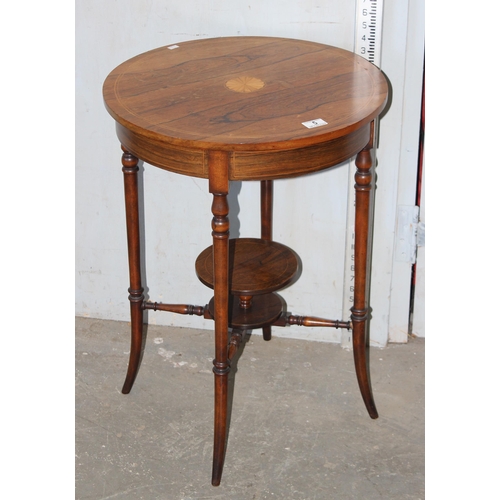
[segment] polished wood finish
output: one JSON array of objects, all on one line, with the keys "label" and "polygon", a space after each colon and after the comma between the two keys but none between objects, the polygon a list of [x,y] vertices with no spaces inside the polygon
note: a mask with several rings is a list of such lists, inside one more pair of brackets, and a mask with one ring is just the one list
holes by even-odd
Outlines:
[{"label": "polished wood finish", "polygon": [[229,208],[227,197],[229,189],[228,174],[229,154],[223,151],[211,151],[208,153],[209,159],[209,190],[213,195],[212,211],[213,215],[212,224],[213,248],[214,255],[213,264],[214,308],[215,334],[215,355],[213,371],[215,376],[214,387],[215,402],[214,417],[214,437],[212,483],[215,487],[220,484],[225,453],[227,426],[228,375],[230,371],[230,364],[227,347],[228,337],[229,269]]},{"label": "polished wood finish", "polygon": [[[250,330],[269,327],[277,322],[283,311],[283,301],[277,294],[273,293],[262,295],[257,295],[251,298],[251,306],[246,308],[241,306],[241,302],[234,296],[229,299],[229,327]],[[208,311],[213,319],[214,315],[214,300],[212,299],[208,305]]]},{"label": "polished wood finish", "polygon": [[[263,294],[279,290],[290,284],[297,276],[299,268],[299,262],[295,252],[288,247],[277,242],[253,238],[239,238],[229,240],[229,252],[230,256],[229,269],[229,281],[230,293],[242,296],[250,296]],[[197,259],[195,265],[196,273],[201,282],[210,288],[214,288],[214,247],[212,246],[204,250]]]},{"label": "polished wood finish", "polygon": [[[388,89],[385,77],[376,67],[362,58],[341,49],[306,41],[264,37],[229,37],[191,41],[154,50],[130,59],[113,70],[104,83],[103,91],[106,108],[115,120],[117,135],[122,145],[130,274],[130,295],[132,344],[128,370],[123,392],[130,391],[138,370],[141,356],[143,309],[152,309],[213,318],[215,335],[214,382],[214,437],[212,485],[220,484],[224,460],[228,425],[228,378],[233,358],[247,328],[262,328],[266,340],[271,340],[271,325],[327,326],[353,329],[354,358],[359,386],[370,416],[377,416],[370,383],[367,343],[368,306],[367,302],[368,252],[370,228],[371,154],[374,121],[386,105]],[[300,176],[330,168],[356,155],[355,288],[351,322],[286,314],[282,299],[273,292],[291,284],[296,277],[298,258],[293,251],[273,241],[272,215],[273,180]],[[214,290],[214,297],[206,307],[145,302],[140,273],[140,249],[137,180],[138,158],[147,163],[180,174],[208,179],[208,188],[212,196],[212,246],[201,254],[195,264],[201,281]],[[231,181],[261,180],[261,239],[230,240],[228,195]]]},{"label": "polished wood finish", "polygon": [[186,315],[190,315],[205,316],[206,312],[206,306],[197,306],[186,304],[166,304],[154,302],[143,302],[143,308],[155,311],[163,311],[170,312],[178,314]]},{"label": "polished wood finish", "polygon": [[294,325],[310,327],[328,327],[339,328],[352,329],[352,325],[351,322],[322,318],[310,316],[299,316],[291,314],[283,317],[284,323],[286,325]]},{"label": "polished wood finish", "polygon": [[[272,180],[263,180],[261,183],[261,239],[268,241],[272,241],[272,231],[273,209],[274,184]],[[263,339],[270,342],[272,335],[272,330],[270,325],[263,326]]]},{"label": "polished wood finish", "polygon": [[137,158],[123,148],[122,159],[126,206],[126,215],[128,250],[130,283],[129,294],[131,317],[131,343],[130,356],[127,374],[122,390],[123,394],[129,394],[139,369],[143,338],[143,310],[144,290],[141,283],[139,216],[138,185],[137,174],[139,170]]},{"label": "polished wood finish", "polygon": [[[126,61],[111,72],[104,84],[104,95],[106,107],[117,123],[117,131],[122,144],[144,161],[168,170],[192,176],[208,177],[208,150],[231,151],[232,160],[229,166],[229,180],[270,179],[296,176],[329,167],[357,154],[369,140],[368,126],[384,107],[387,99],[387,84],[385,78],[377,68],[362,58],[342,49],[306,41],[264,37],[225,37],[181,43],[177,48],[161,47]],[[258,90],[247,94],[228,90],[226,82],[242,76],[258,78],[266,84]],[[321,118],[327,125],[309,129],[302,123]],[[321,148],[308,148],[321,143]]]},{"label": "polished wood finish", "polygon": [[370,203],[372,175],[371,171],[372,163],[371,151],[373,144],[373,126],[370,143],[356,156],[355,193],[355,202],[356,206],[355,217],[354,288],[354,303],[351,309],[351,318],[353,326],[353,347],[356,371],[359,387],[366,407],[371,418],[377,419],[378,415],[372,392],[370,379],[367,330],[368,311],[367,302],[367,274],[369,262],[368,255],[368,247],[370,231]]}]

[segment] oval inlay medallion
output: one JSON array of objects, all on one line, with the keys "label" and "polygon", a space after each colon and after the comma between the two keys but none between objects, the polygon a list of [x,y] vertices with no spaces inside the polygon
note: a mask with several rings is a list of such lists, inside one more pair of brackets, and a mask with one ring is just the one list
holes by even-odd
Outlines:
[{"label": "oval inlay medallion", "polygon": [[264,87],[265,83],[261,80],[254,77],[242,76],[230,80],[225,83],[226,87],[231,90],[236,92],[245,93],[256,91]]}]

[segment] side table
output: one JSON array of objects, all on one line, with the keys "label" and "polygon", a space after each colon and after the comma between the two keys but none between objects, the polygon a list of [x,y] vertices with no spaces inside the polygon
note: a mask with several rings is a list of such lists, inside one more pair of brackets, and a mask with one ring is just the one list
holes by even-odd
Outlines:
[{"label": "side table", "polygon": [[[130,282],[131,348],[127,374],[122,393],[130,392],[138,371],[142,347],[143,311],[148,309],[198,315],[214,320],[215,340],[214,378],[215,387],[214,447],[212,485],[220,484],[226,446],[228,379],[232,359],[246,330],[262,328],[265,341],[271,339],[271,327],[288,325],[323,326],[352,329],[355,367],[362,398],[371,418],[378,417],[371,388],[368,361],[367,323],[369,312],[367,301],[368,243],[370,229],[371,171],[374,121],[386,105],[388,90],[386,79],[380,70],[364,59],[345,50],[307,41],[266,37],[225,37],[184,42],[150,51],[126,61],[111,72],[103,86],[105,106],[116,122],[116,131],[123,150],[122,163],[124,178]],[[273,179],[296,177],[332,167],[356,155],[355,270],[354,301],[350,320],[344,321],[284,313],[283,300],[276,293],[297,279],[298,259],[294,251],[272,239]],[[201,282],[213,290],[213,297],[207,305],[163,304],[145,300],[140,268],[140,235],[137,173],[139,160],[163,169],[185,175],[208,179],[208,190],[213,195],[212,214],[213,245],[202,252],[196,261],[196,272]],[[227,198],[231,181],[257,180],[261,182],[261,238],[229,239],[229,207]]]}]

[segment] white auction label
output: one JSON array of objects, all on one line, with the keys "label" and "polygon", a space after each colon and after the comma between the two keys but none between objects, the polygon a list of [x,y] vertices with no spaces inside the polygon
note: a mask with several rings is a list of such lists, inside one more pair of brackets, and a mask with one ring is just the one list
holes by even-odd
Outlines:
[{"label": "white auction label", "polygon": [[328,123],[322,119],[318,118],[320,119],[311,120],[306,122],[301,123],[306,127],[309,128],[313,128],[325,125]]},{"label": "white auction label", "polygon": [[170,50],[172,50],[180,47],[177,45],[173,45],[171,46],[166,47]]}]

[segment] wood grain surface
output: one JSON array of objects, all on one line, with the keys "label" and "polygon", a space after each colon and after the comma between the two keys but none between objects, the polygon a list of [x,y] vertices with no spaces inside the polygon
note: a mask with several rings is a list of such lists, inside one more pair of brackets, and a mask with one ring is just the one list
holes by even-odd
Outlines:
[{"label": "wood grain surface", "polygon": [[[299,270],[299,259],[295,252],[286,246],[277,242],[253,238],[239,238],[229,240],[229,281],[230,293],[241,295],[260,295],[283,289],[295,279]],[[200,253],[195,263],[196,273],[201,282],[210,288],[214,286],[213,246],[210,246]]]},{"label": "wood grain surface", "polygon": [[[218,149],[240,151],[288,150],[325,142],[350,134],[372,121],[384,107],[387,99],[387,82],[381,71],[363,58],[342,49],[307,41],[265,37],[224,37],[185,42],[152,50],[125,62],[112,71],[104,83],[103,91],[106,108],[122,128],[149,141],[190,149]],[[327,124],[309,129],[302,123],[321,119]]]}]

